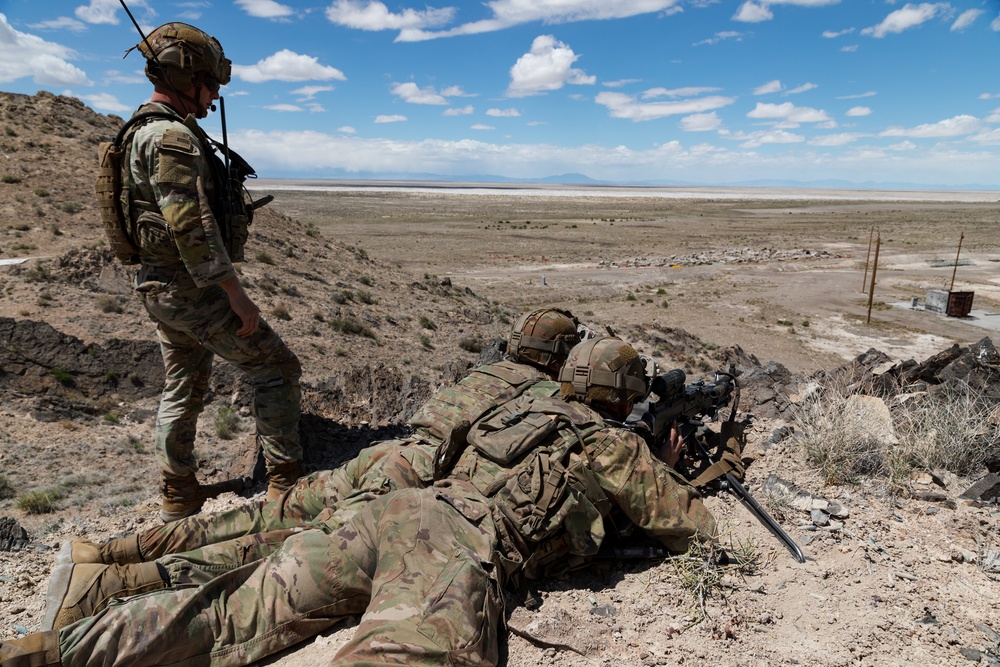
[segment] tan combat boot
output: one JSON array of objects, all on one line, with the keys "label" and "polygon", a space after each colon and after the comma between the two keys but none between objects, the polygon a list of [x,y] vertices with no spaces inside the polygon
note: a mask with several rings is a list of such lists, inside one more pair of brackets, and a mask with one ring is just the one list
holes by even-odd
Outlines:
[{"label": "tan combat boot", "polygon": [[167,523],[181,519],[199,513],[205,500],[227,492],[239,493],[245,488],[246,480],[238,478],[216,483],[204,485],[199,484],[193,472],[184,477],[165,477],[161,487],[162,498],[160,516],[161,520]]},{"label": "tan combat boot", "polygon": [[295,461],[277,464],[268,464],[268,474],[269,482],[266,500],[271,501],[280,498],[284,493],[295,485],[296,481],[305,474],[301,461]]},{"label": "tan combat boot", "polygon": [[58,641],[58,631],[47,631],[27,635],[21,638],[13,640],[3,640],[0,644],[0,667],[58,667],[60,663],[60,651]]},{"label": "tan combat boot", "polygon": [[139,542],[138,535],[130,535],[125,537],[113,539],[102,544],[98,544],[86,539],[82,539],[64,542],[56,559],[56,564],[74,563],[121,564],[138,563],[143,561],[139,548]]},{"label": "tan combat boot", "polygon": [[46,597],[46,611],[41,624],[42,630],[58,630],[83,618],[91,616],[105,608],[110,600],[165,588],[167,584],[165,575],[161,575],[159,567],[155,562],[124,565],[78,564],[60,564],[53,569]]}]

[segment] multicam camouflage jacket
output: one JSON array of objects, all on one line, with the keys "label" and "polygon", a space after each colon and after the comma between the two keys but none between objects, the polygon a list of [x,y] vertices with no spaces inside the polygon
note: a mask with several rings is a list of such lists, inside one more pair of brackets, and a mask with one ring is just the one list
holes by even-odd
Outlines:
[{"label": "multicam camouflage jacket", "polygon": [[[550,379],[546,372],[527,364],[508,360],[478,367],[455,385],[441,390],[431,397],[408,422],[416,434],[439,444],[448,438],[463,421],[474,422],[490,410],[515,398],[536,383]],[[558,392],[558,384],[552,382],[548,389],[549,396]]]},{"label": "multicam camouflage jacket", "polygon": [[522,573],[529,578],[557,575],[587,562],[598,550],[606,535],[605,523],[617,509],[632,523],[672,551],[685,551],[693,540],[715,536],[715,521],[702,503],[699,494],[671,467],[652,455],[643,438],[630,430],[605,423],[600,415],[582,403],[525,395],[498,408],[473,425],[468,435],[468,445],[450,471],[450,476],[468,480],[493,503],[495,519],[503,539],[501,559],[508,574]]},{"label": "multicam camouflage jacket", "polygon": [[[125,147],[123,183],[123,209],[134,224],[143,264],[168,269],[186,269],[196,286],[203,287],[223,281],[236,275],[210,204],[215,196],[217,187],[204,134],[191,117],[184,119],[175,120],[156,118],[139,125]],[[152,111],[175,113],[167,105],[149,102],[137,110],[136,114]]]}]

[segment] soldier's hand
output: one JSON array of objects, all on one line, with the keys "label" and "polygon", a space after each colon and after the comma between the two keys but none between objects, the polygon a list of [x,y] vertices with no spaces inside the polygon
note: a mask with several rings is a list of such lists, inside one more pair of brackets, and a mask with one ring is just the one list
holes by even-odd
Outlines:
[{"label": "soldier's hand", "polygon": [[238,336],[246,338],[253,334],[260,325],[260,310],[247,294],[236,276],[219,283],[228,295],[231,308],[241,318],[242,326],[236,332]]},{"label": "soldier's hand", "polygon": [[680,458],[683,451],[684,443],[676,423],[673,423],[670,428],[669,436],[664,442],[657,453],[659,458],[672,467],[675,467]]}]

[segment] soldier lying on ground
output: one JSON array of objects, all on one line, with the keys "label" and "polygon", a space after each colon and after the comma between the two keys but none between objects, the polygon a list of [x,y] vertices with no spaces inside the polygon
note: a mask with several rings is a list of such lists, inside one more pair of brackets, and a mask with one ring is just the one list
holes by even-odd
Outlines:
[{"label": "soldier lying on ground", "polygon": [[[478,368],[454,386],[441,390],[425,403],[409,421],[413,433],[405,439],[384,441],[363,450],[356,458],[335,470],[317,471],[299,480],[290,490],[272,502],[261,501],[221,513],[197,515],[98,545],[84,539],[65,543],[50,583],[50,597],[63,595],[74,563],[132,563],[153,560],[167,553],[177,553],[255,533],[291,528],[318,519],[340,500],[366,492],[381,493],[400,488],[420,488],[433,482],[433,457],[443,441],[461,422],[472,422],[491,409],[514,398],[541,381],[532,391],[550,396],[559,391],[554,380],[570,349],[578,342],[576,318],[569,312],[544,307],[523,315],[515,321],[509,334],[506,360]],[[46,618],[41,629],[50,629],[53,619]]]},{"label": "soldier lying on ground", "polygon": [[[363,614],[352,639],[336,655],[332,664],[496,665],[502,613],[500,587],[516,579],[548,576],[584,565],[605,540],[606,520],[615,510],[671,551],[684,551],[694,541],[714,538],[715,522],[698,495],[673,468],[683,446],[675,429],[661,452],[651,452],[642,437],[618,424],[646,392],[646,378],[637,354],[628,344],[614,338],[595,338],[574,346],[559,376],[563,398],[523,396],[488,413],[469,428],[464,448],[453,451],[455,462],[446,461],[447,477],[426,488],[396,490],[374,498],[331,532],[316,528],[282,533],[280,548],[264,558],[243,560],[236,549],[220,560],[222,544],[144,564],[119,566],[136,589],[153,591],[107,607],[62,629],[33,634],[0,646],[0,665],[156,665],[173,664],[246,665],[334,626],[348,615]],[[120,593],[101,591],[91,599],[117,597]]]}]

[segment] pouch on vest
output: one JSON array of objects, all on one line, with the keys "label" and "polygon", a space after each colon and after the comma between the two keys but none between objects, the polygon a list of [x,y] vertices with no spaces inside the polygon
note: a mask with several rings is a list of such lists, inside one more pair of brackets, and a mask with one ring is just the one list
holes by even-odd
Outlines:
[{"label": "pouch on vest", "polygon": [[124,264],[138,264],[140,260],[140,250],[134,229],[128,218],[128,211],[122,207],[122,172],[124,156],[123,143],[134,127],[150,119],[157,118],[173,120],[180,120],[177,116],[161,112],[146,112],[131,117],[120,129],[113,141],[100,143],[98,150],[99,171],[95,184],[95,191],[101,220],[113,254]]},{"label": "pouch on vest", "polygon": [[564,543],[569,552],[583,555],[595,553],[604,537],[603,519],[598,509],[579,487],[565,465],[569,447],[565,446],[552,451],[544,450],[532,452],[525,462],[496,494],[495,505],[525,540],[535,543],[543,542],[561,530],[565,536]]},{"label": "pouch on vest", "polygon": [[594,424],[591,411],[555,398],[538,397],[528,394],[500,406],[473,425],[467,436],[468,442],[481,454],[502,465],[511,464],[542,443],[562,425],[573,424],[578,428]]},{"label": "pouch on vest", "polygon": [[101,220],[113,254],[124,264],[138,264],[140,250],[134,241],[121,207],[120,194],[122,189],[121,178],[123,151],[115,142],[101,142],[98,150],[99,168],[95,188]]}]

